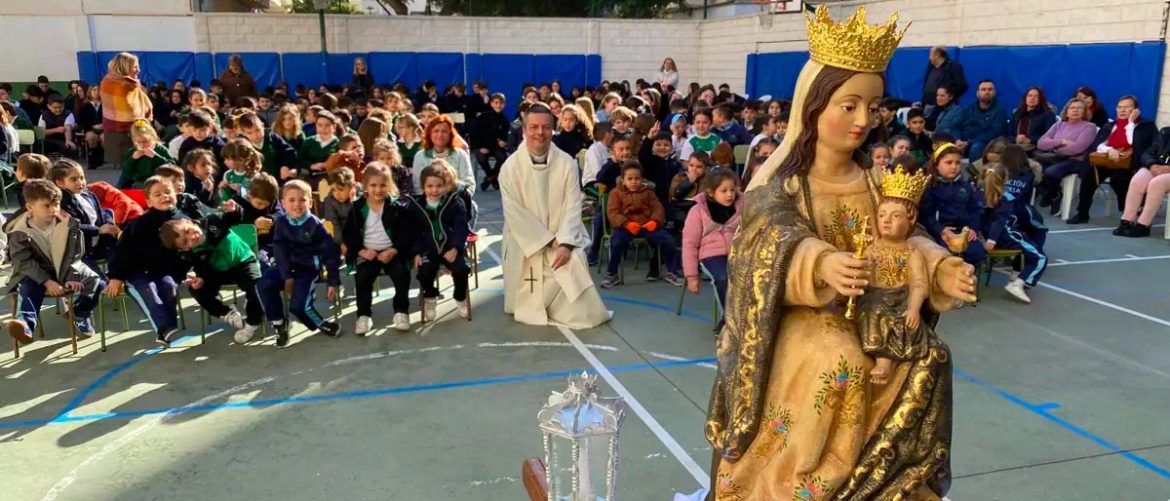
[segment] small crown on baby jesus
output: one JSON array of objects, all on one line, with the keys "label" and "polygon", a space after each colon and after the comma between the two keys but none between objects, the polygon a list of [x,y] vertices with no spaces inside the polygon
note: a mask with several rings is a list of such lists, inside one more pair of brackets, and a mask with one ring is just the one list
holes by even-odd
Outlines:
[{"label": "small crown on baby jesus", "polygon": [[899,163],[892,172],[887,172],[882,178],[880,191],[882,196],[907,200],[915,204],[919,202],[929,183],[930,177],[921,171],[909,175],[905,168]]}]

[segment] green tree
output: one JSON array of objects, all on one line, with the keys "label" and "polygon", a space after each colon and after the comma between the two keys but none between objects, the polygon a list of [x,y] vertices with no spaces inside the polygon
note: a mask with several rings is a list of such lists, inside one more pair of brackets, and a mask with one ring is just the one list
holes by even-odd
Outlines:
[{"label": "green tree", "polygon": [[[331,14],[362,14],[364,12],[360,5],[354,3],[349,0],[329,0],[328,6],[325,11]],[[316,13],[317,9],[313,0],[293,0],[290,12],[295,13]]]},{"label": "green tree", "polygon": [[430,0],[429,5],[441,15],[501,16],[524,17],[591,17],[602,16],[632,18],[643,18],[658,17],[667,6],[683,3],[679,0],[561,0],[557,1],[541,0]]}]

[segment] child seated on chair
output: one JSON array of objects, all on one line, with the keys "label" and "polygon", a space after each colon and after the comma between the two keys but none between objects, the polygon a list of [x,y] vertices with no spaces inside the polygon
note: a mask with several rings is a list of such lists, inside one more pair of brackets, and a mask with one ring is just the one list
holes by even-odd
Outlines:
[{"label": "child seated on chair", "polygon": [[113,211],[112,223],[120,228],[143,214],[144,210],[137,202],[125,193],[104,181],[100,181],[88,184],[88,188],[97,197],[102,209]]},{"label": "child seated on chair", "polygon": [[444,160],[438,158],[421,172],[422,196],[407,197],[407,210],[419,235],[415,239],[416,256],[414,261],[418,271],[417,277],[422,291],[424,318],[431,320],[437,318],[436,311],[439,293],[437,281],[442,266],[450,272],[454,282],[453,298],[458,304],[458,313],[461,318],[469,318],[470,309],[466,300],[468,292],[468,279],[471,271],[465,255],[468,234],[466,230],[468,213],[463,201],[454,190],[456,181],[454,169]]},{"label": "child seated on chair", "polygon": [[[1039,213],[1034,209],[1029,199],[1020,198],[1021,189],[1011,187],[1015,179],[1006,163],[992,163],[984,169],[983,174],[986,208],[984,233],[986,237],[983,247],[988,253],[994,249],[1019,250],[1022,254],[1022,270],[1018,260],[1013,261],[1013,274],[1004,289],[1019,301],[1027,304],[1032,302],[1025,289],[1035,286],[1045,270],[1048,262],[1043,246],[1048,232]],[[1026,163],[1027,157],[1020,151],[1020,159],[1015,157],[1006,150],[1001,160],[1008,162],[1018,162],[1017,169],[1024,165],[1023,175],[1030,179],[1033,175]],[[1008,148],[1019,149],[1014,145]]]},{"label": "child seated on chair", "polygon": [[330,337],[340,336],[340,327],[336,322],[324,320],[314,305],[314,290],[323,273],[327,282],[327,298],[332,301],[338,292],[340,285],[340,257],[337,245],[326,231],[322,221],[310,213],[313,192],[305,181],[294,180],[286,183],[281,192],[281,203],[285,213],[275,221],[273,228],[273,252],[276,266],[265,270],[258,287],[267,318],[271,321],[277,336],[276,345],[282,348],[287,346],[289,339],[289,320],[286,316],[281,291],[288,295],[288,311],[311,331],[320,331]]},{"label": "child seated on chair", "polygon": [[[700,267],[712,279],[720,312],[723,312],[728,280],[728,256],[732,240],[739,225],[743,202],[739,192],[739,180],[735,173],[726,169],[717,169],[705,177],[704,192],[694,198],[695,204],[688,213],[683,229],[682,262],[688,290],[697,295],[700,289]],[[722,314],[717,329],[723,325]]]},{"label": "child seated on chair", "polygon": [[372,304],[373,286],[378,276],[383,273],[390,277],[394,287],[392,328],[402,331],[410,331],[409,310],[410,269],[415,237],[406,214],[406,206],[397,199],[398,190],[386,165],[374,162],[366,166],[363,176],[364,195],[355,200],[343,230],[343,238],[347,250],[346,261],[355,267],[355,281],[357,304],[356,334],[365,335],[372,327]]},{"label": "child seated on chair", "polygon": [[16,192],[18,207],[25,207],[25,201],[23,197],[23,184],[29,180],[34,179],[45,179],[47,176],[52,164],[48,157],[40,154],[31,153],[27,153],[18,157],[15,173],[16,184],[14,187]]},{"label": "child seated on chair", "polygon": [[59,211],[63,192],[47,179],[28,180],[22,189],[26,203],[5,226],[9,244],[8,250],[12,266],[8,289],[9,293],[17,292],[19,300],[17,319],[9,320],[6,325],[9,335],[22,344],[27,345],[33,341],[32,333],[36,328],[40,309],[45,295],[59,297],[69,293],[78,294],[73,304],[74,326],[80,335],[87,337],[95,333],[90,315],[98,303],[97,296],[106,285],[97,273],[82,262],[85,247],[78,221]]},{"label": "child seated on chair", "polygon": [[187,153],[196,149],[206,149],[212,151],[218,163],[222,158],[221,154],[224,143],[223,139],[213,133],[215,126],[215,122],[211,115],[203,110],[195,110],[188,117],[188,122],[191,133],[190,137],[184,140],[179,149],[177,159],[184,159]]},{"label": "child seated on chair", "polygon": [[946,143],[935,150],[929,169],[934,178],[921,200],[918,213],[922,224],[936,242],[944,246],[973,266],[982,266],[987,256],[987,250],[978,242],[983,212],[983,195],[978,187],[962,179],[961,170],[962,151],[952,143]]},{"label": "child seated on chair", "polygon": [[[165,222],[160,231],[160,238],[165,247],[179,252],[186,266],[193,267],[193,273],[188,273],[186,281],[196,302],[210,315],[219,318],[235,330],[234,339],[238,344],[247,343],[264,320],[264,312],[257,293],[256,285],[261,275],[258,260],[250,245],[231,231],[232,227],[242,223],[242,210],[233,200],[223,204],[223,212],[210,215],[199,223],[189,219],[176,219]],[[235,308],[225,304],[218,294],[224,284],[234,284],[244,293],[246,317],[242,316]]]},{"label": "child seated on chair", "polygon": [[39,125],[44,131],[43,148],[46,153],[59,155],[69,158],[76,158],[79,150],[73,140],[73,131],[76,126],[75,118],[70,111],[66,110],[60,95],[54,94],[48,98],[48,106],[40,116]]},{"label": "child seated on chair", "polygon": [[193,195],[202,203],[210,207],[218,206],[221,199],[217,192],[215,182],[216,162],[215,157],[211,150],[201,149],[196,149],[188,152],[182,160],[182,164],[184,172],[184,192]]},{"label": "child seated on chair", "polygon": [[249,112],[238,117],[236,122],[240,136],[248,140],[255,149],[260,152],[263,160],[260,170],[269,174],[276,178],[283,178],[290,179],[296,177],[297,152],[295,147],[284,138],[271,129],[266,131],[264,123],[257,114]]},{"label": "child seated on chair", "polygon": [[[386,138],[378,138],[374,142],[371,154],[374,161],[385,164],[391,171],[394,183],[399,189],[402,196],[413,194],[413,178],[411,170],[403,164],[402,153],[394,142]],[[359,174],[355,172],[355,179],[361,178]]]},{"label": "child seated on chair", "polygon": [[109,285],[106,289],[107,296],[113,298],[122,292],[124,283],[129,283],[131,288],[129,292],[142,309],[157,335],[157,342],[167,348],[178,332],[177,301],[177,283],[183,276],[183,266],[176,252],[164,247],[159,237],[161,227],[169,220],[184,217],[176,208],[176,196],[173,183],[160,176],[154,176],[146,180],[144,188],[148,206],[144,214],[126,225],[110,256],[108,267]]},{"label": "child seated on chair", "polygon": [[225,201],[229,200],[236,195],[241,193],[246,194],[251,180],[256,174],[260,172],[263,165],[263,155],[255,149],[246,138],[236,138],[226,144],[223,151],[224,164],[228,168],[218,186],[218,199]]},{"label": "child seated on chair", "polygon": [[56,162],[50,172],[50,178],[62,192],[61,209],[73,219],[77,221],[83,236],[84,254],[82,261],[101,276],[102,272],[97,261],[107,259],[110,251],[115,243],[119,230],[103,210],[96,196],[86,187],[84,170],[77,162],[69,159],[63,159]]},{"label": "child seated on chair", "polygon": [[185,192],[186,184],[186,174],[177,166],[168,164],[156,169],[156,175],[170,182],[174,189],[176,201],[176,207],[183,216],[193,219],[200,220],[216,210],[205,204],[193,194]]},{"label": "child seated on chair", "polygon": [[276,220],[285,214],[278,200],[280,189],[274,176],[261,172],[249,180],[249,192],[236,194],[232,199],[242,209],[242,220],[246,223],[250,223],[257,227],[259,254],[259,258],[262,270],[268,268],[272,263],[272,249],[273,235],[272,230]]},{"label": "child seated on chair", "polygon": [[338,139],[338,147],[336,152],[332,154],[326,159],[324,168],[326,177],[339,168],[344,167],[350,168],[355,174],[361,172],[365,163],[365,153],[363,145],[359,136],[355,134],[348,134]]},{"label": "child seated on chair", "polygon": [[601,283],[602,288],[611,288],[622,283],[619,271],[624,254],[631,241],[637,238],[643,238],[656,247],[668,270],[662,279],[674,286],[682,286],[684,282],[678,275],[677,251],[673,237],[664,228],[665,210],[653,191],[647,188],[643,182],[641,165],[636,161],[629,161],[622,167],[622,185],[614,190],[609,196],[606,214],[612,230],[609,242],[610,248],[610,257],[607,273]]},{"label": "child seated on chair", "polygon": [[157,168],[163,165],[176,163],[169,151],[162,143],[152,125],[145,120],[140,119],[134,121],[130,131],[130,135],[133,145],[123,158],[121,166],[121,172],[116,186],[120,189],[141,185],[145,180],[154,174]]},{"label": "child seated on chair", "polygon": [[610,192],[617,187],[621,174],[621,166],[631,159],[633,153],[630,138],[615,135],[610,143],[609,158],[597,173],[595,182],[584,185],[584,191],[598,193],[598,203],[593,219],[592,230],[593,238],[588,254],[588,262],[591,266],[598,263],[602,239],[599,237],[602,233],[603,221],[607,208],[600,206],[601,194]]},{"label": "child seated on chair", "polygon": [[356,189],[356,181],[354,171],[347,167],[339,167],[327,177],[330,185],[330,192],[323,202],[319,211],[319,217],[333,226],[331,232],[335,242],[342,247],[341,254],[346,255],[346,249],[343,243],[342,233],[353,207],[353,199]]}]

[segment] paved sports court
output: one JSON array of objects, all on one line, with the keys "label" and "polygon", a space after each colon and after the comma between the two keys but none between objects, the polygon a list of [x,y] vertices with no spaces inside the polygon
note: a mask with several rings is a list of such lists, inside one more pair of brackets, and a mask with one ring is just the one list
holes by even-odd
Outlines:
[{"label": "paved sports court", "polygon": [[[173,499],[524,500],[520,476],[521,459],[542,453],[535,415],[550,391],[564,389],[564,376],[582,370],[600,371],[608,394],[621,393],[634,405],[623,432],[619,491],[625,500],[667,500],[675,491],[693,492],[705,479],[710,453],[701,432],[713,373],[710,289],[687,298],[683,315],[674,314],[680,290],[663,283],[642,283],[644,272],[627,263],[627,284],[602,293],[617,317],[608,326],[580,332],[517,325],[502,313],[502,283],[497,258],[502,220],[496,191],[479,195],[482,228],[480,286],[473,294],[475,318],[471,324],[456,317],[451,301],[440,303],[441,320],[407,335],[383,330],[366,339],[347,334],[336,340],[296,331],[290,349],[277,350],[272,339],[239,347],[215,324],[205,346],[199,344],[197,306],[186,300],[189,339],[167,352],[158,352],[141,316],[131,304],[131,331],[111,333],[108,353],[100,353],[97,339],[84,341],[78,356],[71,355],[64,320],[46,305],[48,338],[30,345],[20,360],[12,360],[7,337],[0,346],[0,500],[122,500]],[[996,274],[980,305],[945,316],[939,330],[956,357],[953,500],[1164,500],[1170,497],[1170,320],[1165,297],[1170,278],[1170,240],[1113,238],[1099,216],[1094,227],[1054,225],[1047,248],[1054,262],[1029,307],[1011,301],[1001,289],[1005,276]],[[390,319],[389,294],[375,297],[375,322]],[[120,315],[106,303],[111,328],[121,329]],[[347,302],[343,328],[352,330],[352,302]]]}]

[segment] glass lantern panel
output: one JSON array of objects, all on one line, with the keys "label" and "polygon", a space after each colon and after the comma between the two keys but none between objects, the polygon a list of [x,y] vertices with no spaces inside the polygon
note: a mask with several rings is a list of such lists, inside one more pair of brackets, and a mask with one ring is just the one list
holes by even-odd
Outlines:
[{"label": "glass lantern panel", "polygon": [[551,492],[555,501],[612,501],[608,494],[609,483],[612,479],[610,475],[610,437],[605,436],[578,439],[574,461],[574,441],[556,437],[552,437],[549,462],[546,466],[548,473]]}]

